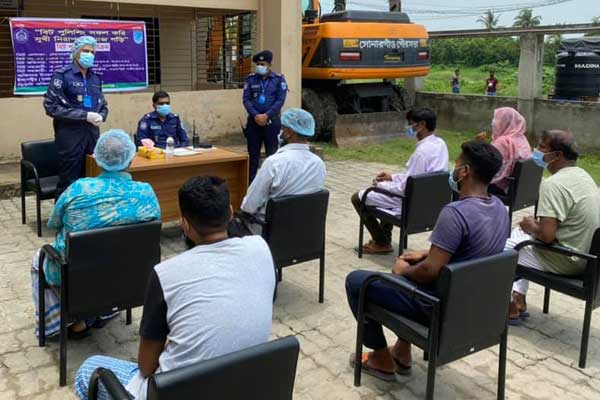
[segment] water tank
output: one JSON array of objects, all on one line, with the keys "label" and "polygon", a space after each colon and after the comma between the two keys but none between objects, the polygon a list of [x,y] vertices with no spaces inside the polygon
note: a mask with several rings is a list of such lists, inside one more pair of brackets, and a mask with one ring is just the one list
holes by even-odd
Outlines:
[{"label": "water tank", "polygon": [[556,70],[555,97],[568,99],[584,97],[596,97],[600,96],[600,37],[585,37],[583,38],[567,39],[561,42],[556,58]]}]

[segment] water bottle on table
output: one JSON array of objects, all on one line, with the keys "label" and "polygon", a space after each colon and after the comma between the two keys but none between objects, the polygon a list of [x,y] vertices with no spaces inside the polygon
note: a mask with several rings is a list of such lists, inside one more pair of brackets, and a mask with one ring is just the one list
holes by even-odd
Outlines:
[{"label": "water bottle on table", "polygon": [[173,157],[175,149],[175,142],[173,138],[174,137],[169,136],[166,141],[166,146],[165,153],[167,158],[169,158]]}]

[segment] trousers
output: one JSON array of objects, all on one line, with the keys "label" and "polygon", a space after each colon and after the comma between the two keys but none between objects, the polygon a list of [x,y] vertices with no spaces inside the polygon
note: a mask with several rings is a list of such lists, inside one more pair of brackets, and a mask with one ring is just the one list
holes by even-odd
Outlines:
[{"label": "trousers", "polygon": [[247,138],[247,147],[249,155],[249,178],[251,183],[254,179],[258,170],[261,150],[264,142],[264,144],[267,157],[275,153],[278,148],[278,136],[281,129],[281,124],[279,119],[275,119],[271,120],[271,124],[263,127],[256,124],[252,118],[249,117],[246,130]]}]

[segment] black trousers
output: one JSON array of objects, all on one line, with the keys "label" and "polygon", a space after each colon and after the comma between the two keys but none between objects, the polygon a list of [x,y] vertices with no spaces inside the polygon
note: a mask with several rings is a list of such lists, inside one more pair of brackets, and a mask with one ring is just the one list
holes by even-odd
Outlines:
[{"label": "black trousers", "polygon": [[54,125],[55,131],[55,141],[59,158],[59,164],[58,169],[59,181],[57,185],[56,199],[58,199],[64,190],[73,182],[80,178],[85,176],[85,158],[87,154],[93,154],[94,149],[99,136],[99,129],[84,121],[79,121],[68,124],[58,123],[55,121]]},{"label": "black trousers", "polygon": [[[393,225],[391,224],[381,222],[367,211],[363,218],[364,224],[371,235],[375,243],[382,246],[386,246],[391,245]],[[361,209],[361,202],[358,191],[351,196],[351,201],[355,209],[360,217]]]},{"label": "black trousers", "polygon": [[248,120],[246,132],[247,136],[247,145],[249,156],[249,179],[251,183],[254,179],[257,173],[260,157],[260,153],[264,142],[266,155],[269,156],[275,153],[278,148],[278,136],[281,129],[281,124],[279,119],[271,120],[271,124],[263,127],[257,125],[250,116]]}]

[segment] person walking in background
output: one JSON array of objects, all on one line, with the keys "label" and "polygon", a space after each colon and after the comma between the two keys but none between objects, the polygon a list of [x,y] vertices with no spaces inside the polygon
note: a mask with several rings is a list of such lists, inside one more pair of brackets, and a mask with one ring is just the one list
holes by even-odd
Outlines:
[{"label": "person walking in background", "polygon": [[452,93],[457,94],[461,93],[460,92],[460,73],[459,69],[456,69],[454,72],[453,77],[451,82],[452,92]]},{"label": "person walking in background", "polygon": [[55,141],[59,157],[59,165],[58,169],[59,180],[56,193],[56,199],[73,182],[84,175],[85,161],[85,156],[92,153],[99,136],[99,125],[106,121],[108,112],[107,103],[102,92],[102,84],[101,77],[92,70],[96,45],[96,40],[90,36],[81,36],[73,44],[71,56],[72,63],[55,71],[49,83],[48,89],[44,96],[43,104],[47,115],[53,118],[53,124],[55,135]]},{"label": "person walking in background", "polygon": [[499,82],[495,76],[495,72],[491,71],[489,77],[486,81],[485,94],[488,96],[496,96],[497,92],[497,87]]}]

